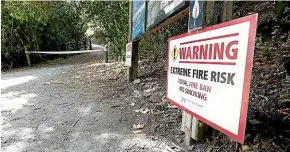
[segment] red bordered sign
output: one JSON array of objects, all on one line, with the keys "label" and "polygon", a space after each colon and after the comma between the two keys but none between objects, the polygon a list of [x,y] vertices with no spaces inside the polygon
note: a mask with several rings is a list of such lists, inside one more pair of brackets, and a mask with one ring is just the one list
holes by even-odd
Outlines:
[{"label": "red bordered sign", "polygon": [[245,130],[249,95],[251,76],[252,64],[257,24],[257,14],[226,22],[169,38],[168,43],[167,78],[166,94],[167,100],[193,116],[241,143],[244,143],[244,134]]}]

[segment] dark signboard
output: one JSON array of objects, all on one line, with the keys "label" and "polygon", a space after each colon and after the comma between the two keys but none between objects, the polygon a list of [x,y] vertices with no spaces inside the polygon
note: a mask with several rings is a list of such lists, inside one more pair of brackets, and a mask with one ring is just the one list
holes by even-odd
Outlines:
[{"label": "dark signboard", "polygon": [[154,0],[149,0],[147,6],[147,20],[146,25],[147,29],[148,29],[157,25],[163,21],[168,17],[172,15],[178,10],[179,10],[185,6],[185,1],[181,0],[162,0],[158,1]]},{"label": "dark signboard", "polygon": [[200,0],[191,0],[190,3],[189,18],[188,27],[188,31],[190,31],[194,29],[198,29],[202,27],[203,7],[203,2]]},{"label": "dark signboard", "polygon": [[134,39],[138,37],[144,33],[145,33],[145,20],[146,20],[145,16],[146,12],[145,14],[146,8],[145,10],[146,5],[146,1],[140,0],[133,0],[132,17],[132,39]]}]

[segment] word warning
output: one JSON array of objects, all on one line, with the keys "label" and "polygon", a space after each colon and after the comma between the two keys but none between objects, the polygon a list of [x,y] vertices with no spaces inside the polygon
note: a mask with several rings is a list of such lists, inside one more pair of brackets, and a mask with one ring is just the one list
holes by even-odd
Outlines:
[{"label": "word warning", "polygon": [[176,105],[183,110],[239,142],[243,144],[245,130],[248,102],[251,77],[252,63],[253,56],[257,22],[257,14],[226,22],[209,27],[183,34],[168,39],[167,86],[166,96],[168,101]]}]

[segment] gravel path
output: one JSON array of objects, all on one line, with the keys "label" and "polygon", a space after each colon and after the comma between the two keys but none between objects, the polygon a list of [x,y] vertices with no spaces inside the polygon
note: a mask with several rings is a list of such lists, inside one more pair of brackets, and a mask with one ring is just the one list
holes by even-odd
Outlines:
[{"label": "gravel path", "polygon": [[2,152],[43,151],[57,151],[82,152],[98,151],[103,152],[110,151],[163,151],[165,142],[152,139],[143,134],[134,134],[132,128],[136,116],[130,103],[130,97],[121,94],[126,87],[125,74],[126,70],[122,63],[97,63],[103,60],[98,53],[73,56],[68,59],[59,61],[30,68],[26,68],[2,73],[1,84],[1,106],[2,122],[1,127],[2,131],[1,138]]}]

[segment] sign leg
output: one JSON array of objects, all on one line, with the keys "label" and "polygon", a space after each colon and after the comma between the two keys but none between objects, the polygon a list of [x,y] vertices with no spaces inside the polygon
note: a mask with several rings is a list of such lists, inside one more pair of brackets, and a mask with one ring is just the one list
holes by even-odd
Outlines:
[{"label": "sign leg", "polygon": [[239,152],[242,151],[241,144],[237,142],[236,143],[235,152]]},{"label": "sign leg", "polygon": [[185,112],[185,126],[184,130],[185,134],[185,138],[184,142],[185,140],[185,145],[188,146],[192,145],[193,141],[191,134],[192,130],[192,119],[195,117],[193,117],[189,114]]},{"label": "sign leg", "polygon": [[[199,141],[202,140],[203,136],[203,128],[204,124],[194,117],[189,114],[185,112],[183,112],[182,125],[182,129],[185,133],[185,143],[188,147],[189,146],[192,144],[192,139]],[[191,1],[190,4],[189,17],[188,26],[189,28],[188,29],[189,31],[194,30],[197,28],[201,28],[203,24],[203,19],[206,14],[204,13],[203,6],[206,2],[196,1]]]},{"label": "sign leg", "polygon": [[[222,12],[217,12],[221,14],[220,15],[214,14],[216,7],[220,7],[216,5],[215,6],[216,1],[204,1],[202,5],[204,6],[200,9],[202,9],[203,15],[202,14],[203,21],[202,25],[204,26],[208,26],[216,22],[213,21],[220,21],[222,22],[227,21],[232,19],[232,12],[233,2],[227,1],[225,1],[221,3],[222,7]],[[189,141],[187,138],[190,136],[195,140],[202,140],[204,135],[204,128],[210,126],[208,126],[194,117],[190,116],[188,113],[184,112],[183,111],[182,125],[181,129],[185,132],[185,141]],[[212,129],[212,134],[211,132],[212,137],[216,137],[218,135],[218,131],[214,129]],[[186,124],[188,124],[188,123],[192,124],[190,131],[190,135],[187,134],[188,129],[187,128]],[[191,117],[191,119],[186,119],[187,117]],[[221,20],[217,19],[221,16]],[[186,142],[187,145],[191,142]],[[191,14],[192,13],[188,14],[191,15]]]},{"label": "sign leg", "polygon": [[138,66],[139,68],[138,59],[139,59],[138,56],[138,45],[139,41],[134,41],[136,42],[132,42],[132,52],[131,63],[131,67],[128,67],[127,71],[128,77],[127,81],[130,82],[138,78]]}]

